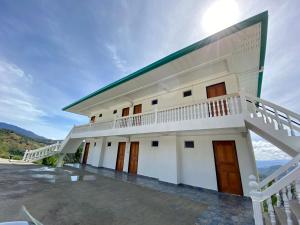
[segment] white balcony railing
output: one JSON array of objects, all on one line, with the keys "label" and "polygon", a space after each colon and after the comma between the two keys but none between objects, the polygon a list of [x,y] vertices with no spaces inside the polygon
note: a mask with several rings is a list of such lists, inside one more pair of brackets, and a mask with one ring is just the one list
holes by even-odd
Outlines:
[{"label": "white balcony railing", "polygon": [[141,113],[124,117],[116,118],[112,121],[96,123],[90,123],[85,125],[75,126],[73,133],[77,133],[94,131],[98,131],[112,129],[118,129],[142,126],[153,126],[153,125],[183,121],[204,119],[228,116],[240,114],[242,113],[242,108],[239,94],[230,94],[193,103],[170,107],[165,109],[160,110],[156,110],[152,112]]}]

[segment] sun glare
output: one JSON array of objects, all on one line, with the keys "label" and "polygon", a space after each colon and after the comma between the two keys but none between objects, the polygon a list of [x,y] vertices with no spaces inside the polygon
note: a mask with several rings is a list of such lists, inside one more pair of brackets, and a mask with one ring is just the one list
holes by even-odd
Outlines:
[{"label": "sun glare", "polygon": [[202,20],[202,24],[204,29],[207,34],[212,34],[217,32],[235,23],[239,18],[239,8],[237,2],[234,0],[217,0],[211,4],[204,14]]}]

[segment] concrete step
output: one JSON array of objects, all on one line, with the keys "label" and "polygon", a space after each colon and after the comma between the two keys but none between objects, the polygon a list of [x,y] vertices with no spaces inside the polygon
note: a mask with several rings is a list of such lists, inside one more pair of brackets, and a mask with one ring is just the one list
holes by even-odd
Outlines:
[{"label": "concrete step", "polygon": [[288,203],[290,203],[290,208],[293,214],[296,218],[297,222],[298,225],[300,225],[300,205],[297,200],[292,200]]},{"label": "concrete step", "polygon": [[[275,215],[279,225],[287,225],[287,218],[284,207],[274,207]],[[292,219],[292,223],[293,225],[297,225],[298,223],[296,218],[291,211]]]},{"label": "concrete step", "polygon": [[271,222],[270,218],[268,213],[264,212],[263,215],[264,224],[267,225],[272,225]]}]

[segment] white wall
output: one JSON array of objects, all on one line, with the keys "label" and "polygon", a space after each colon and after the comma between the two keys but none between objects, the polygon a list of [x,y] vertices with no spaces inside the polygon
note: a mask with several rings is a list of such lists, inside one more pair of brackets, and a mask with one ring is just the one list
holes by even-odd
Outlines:
[{"label": "white wall", "polygon": [[[157,178],[161,181],[177,184],[181,183],[213,190],[217,190],[217,181],[215,167],[213,148],[212,142],[219,140],[234,140],[236,144],[237,154],[239,163],[241,178],[244,194],[247,196],[249,192],[248,183],[248,178],[250,174],[256,174],[256,168],[252,150],[246,133],[237,133],[233,134],[226,134],[222,135],[218,134],[202,135],[158,136],[131,137],[130,142],[139,141],[138,174],[141,175]],[[103,167],[113,169],[115,169],[118,147],[118,143],[126,141],[126,147],[123,171],[127,173],[130,150],[130,144],[126,138],[107,138],[103,154]],[[99,163],[100,151],[96,148],[101,146],[99,139],[97,145],[91,152],[88,159],[88,164],[95,165]],[[184,141],[194,141],[194,148],[184,148]],[[155,140],[159,140],[159,147],[152,147],[151,144]],[[107,142],[112,142],[111,147],[107,147]],[[93,144],[91,141],[91,148],[93,148]]]},{"label": "white wall", "polygon": [[[95,139],[94,141],[90,141],[89,153],[88,156],[87,160],[87,164],[90,165],[97,167],[99,166],[99,161],[101,153],[102,141],[104,139],[100,138],[102,139]],[[96,142],[96,147],[95,145]]]},{"label": "white wall", "polygon": [[[244,192],[244,195],[248,195],[250,190],[249,191],[248,182],[249,182],[248,178],[250,174],[256,174],[256,168],[255,163],[253,160],[253,154],[251,149],[249,148],[246,133],[245,135],[241,134],[227,135],[215,135],[193,136],[183,137],[185,136],[178,137],[179,143],[180,143],[179,147],[180,168],[180,182],[186,184],[205,188],[210,189],[217,190],[217,181],[215,169],[215,165],[212,141],[223,140],[233,140],[235,141],[240,170],[242,184]],[[194,140],[195,148],[193,149],[187,148],[186,150],[184,147],[184,140]]]}]

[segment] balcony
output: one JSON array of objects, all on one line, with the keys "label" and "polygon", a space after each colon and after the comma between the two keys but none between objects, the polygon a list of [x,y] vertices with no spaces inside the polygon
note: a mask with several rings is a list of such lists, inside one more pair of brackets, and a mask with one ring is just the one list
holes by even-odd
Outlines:
[{"label": "balcony", "polygon": [[230,94],[227,95],[191,103],[192,104],[178,105],[164,109],[124,117],[116,118],[112,121],[95,123],[91,123],[74,127],[72,134],[72,138],[93,137],[105,136],[126,135],[141,134],[163,132],[174,132],[187,131],[204,130],[230,128],[244,128],[245,126],[242,114],[242,106],[239,94]]}]

